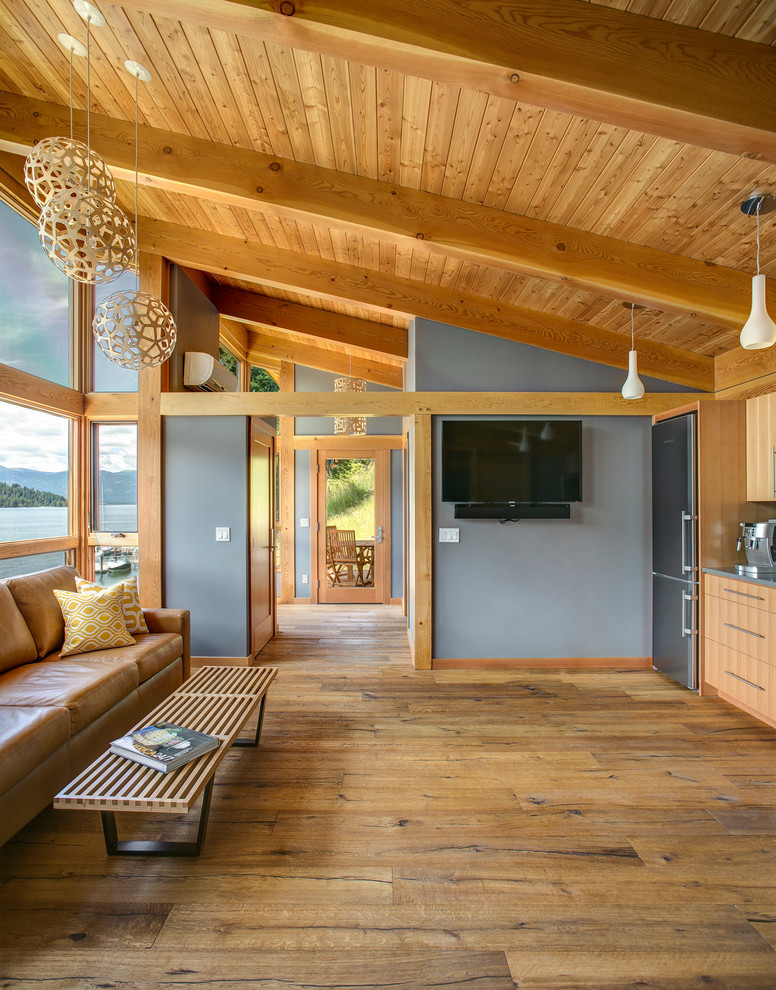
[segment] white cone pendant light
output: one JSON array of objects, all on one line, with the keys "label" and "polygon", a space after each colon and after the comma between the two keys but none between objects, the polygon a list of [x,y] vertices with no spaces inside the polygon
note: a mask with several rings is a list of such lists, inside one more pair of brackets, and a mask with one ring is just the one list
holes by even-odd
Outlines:
[{"label": "white cone pendant light", "polygon": [[748,215],[755,214],[757,219],[757,273],[752,280],[752,304],[750,314],[741,331],[740,338],[741,346],[746,349],[763,349],[773,346],[776,341],[776,324],[769,316],[766,307],[766,278],[760,271],[760,215],[776,208],[776,199],[771,196],[754,195],[742,204],[741,209]]},{"label": "white cone pendant light", "polygon": [[638,375],[637,366],[637,352],[635,348],[634,337],[634,304],[631,304],[631,315],[632,347],[629,353],[628,375],[622,388],[621,393],[624,399],[633,400],[641,399],[645,392],[645,388]]}]

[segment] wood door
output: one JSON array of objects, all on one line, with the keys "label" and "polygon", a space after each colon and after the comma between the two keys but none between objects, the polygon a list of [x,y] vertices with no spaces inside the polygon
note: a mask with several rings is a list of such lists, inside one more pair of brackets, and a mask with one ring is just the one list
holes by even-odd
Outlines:
[{"label": "wood door", "polygon": [[276,594],[275,585],[274,524],[274,437],[268,432],[269,427],[261,421],[251,419],[250,452],[250,528],[251,540],[250,563],[250,650],[255,655],[275,635]]},{"label": "wood door", "polygon": [[[317,519],[318,525],[317,558],[318,601],[322,603],[384,603],[385,588],[390,589],[388,569],[390,560],[389,501],[385,489],[389,473],[386,465],[388,452],[384,450],[354,448],[350,450],[317,450]],[[327,526],[348,532],[354,530],[357,554],[355,561],[345,557],[332,561],[327,549]]]}]

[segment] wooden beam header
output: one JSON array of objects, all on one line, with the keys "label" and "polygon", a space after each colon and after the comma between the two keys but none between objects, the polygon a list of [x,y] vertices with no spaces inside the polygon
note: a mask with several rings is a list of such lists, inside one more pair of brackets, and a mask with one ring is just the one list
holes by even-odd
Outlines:
[{"label": "wooden beam header", "polygon": [[[191,229],[183,226],[140,218],[140,235],[145,249],[182,264],[217,273],[227,273],[243,280],[316,293],[324,297],[356,303],[378,310],[399,312],[450,324],[620,368],[627,368],[630,341],[625,335],[602,328],[490,300],[448,288],[334,262],[315,256],[305,256],[259,243]],[[707,391],[713,390],[713,358],[644,340],[639,344],[639,364],[641,373]]]},{"label": "wooden beam header", "polygon": [[162,395],[162,415],[325,416],[346,415],[385,416],[440,415],[620,415],[651,416],[701,400],[713,401],[713,397],[684,393],[648,393],[641,401],[624,400],[619,393],[574,393],[414,392],[312,393],[282,392],[276,393],[166,393]]},{"label": "wooden beam header", "polygon": [[[659,309],[700,318],[725,327],[741,327],[749,312],[750,276],[745,272],[545,221],[371,179],[155,129],[143,128],[139,152],[139,165],[143,184],[299,220],[304,220],[370,236],[426,254],[433,254],[530,276]],[[25,153],[37,138],[69,127],[67,109],[6,93],[0,95],[0,147]],[[128,140],[126,122],[91,114],[92,138],[101,155],[119,176],[134,177],[134,145]],[[85,113],[75,112],[76,125],[85,127]]]}]

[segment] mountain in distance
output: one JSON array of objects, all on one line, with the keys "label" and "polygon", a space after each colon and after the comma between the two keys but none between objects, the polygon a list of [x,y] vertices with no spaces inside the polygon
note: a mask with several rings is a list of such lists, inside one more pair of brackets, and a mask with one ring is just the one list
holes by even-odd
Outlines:
[{"label": "mountain in distance", "polygon": [[[17,483],[25,487],[66,497],[68,493],[68,471],[48,472],[29,469],[0,466],[0,481],[9,484]],[[135,504],[137,500],[137,476],[136,471],[109,472],[101,471],[99,476],[101,484],[100,500],[102,504]]]}]

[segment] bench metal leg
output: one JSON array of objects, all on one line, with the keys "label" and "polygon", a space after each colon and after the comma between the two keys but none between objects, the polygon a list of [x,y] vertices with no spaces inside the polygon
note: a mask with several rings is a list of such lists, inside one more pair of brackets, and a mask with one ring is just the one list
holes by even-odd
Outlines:
[{"label": "bench metal leg", "polygon": [[163,856],[192,857],[199,856],[206,836],[214,780],[212,776],[203,793],[196,841],[168,841],[118,840],[115,813],[107,810],[101,812],[107,855],[142,856]]},{"label": "bench metal leg", "polygon": [[266,693],[261,699],[256,729],[255,738],[251,739],[236,739],[232,744],[233,747],[257,747],[259,743],[263,723],[266,697]]}]

